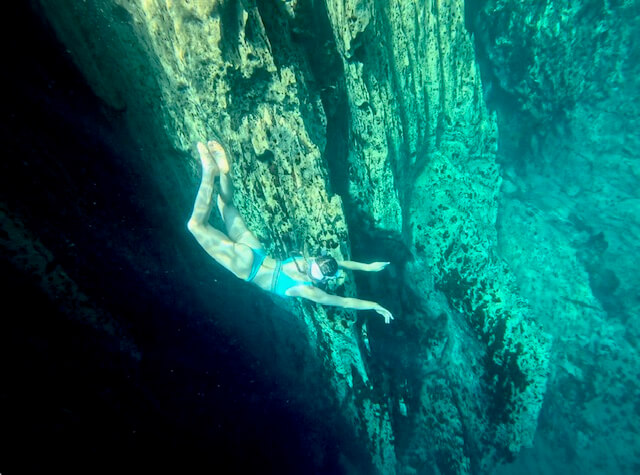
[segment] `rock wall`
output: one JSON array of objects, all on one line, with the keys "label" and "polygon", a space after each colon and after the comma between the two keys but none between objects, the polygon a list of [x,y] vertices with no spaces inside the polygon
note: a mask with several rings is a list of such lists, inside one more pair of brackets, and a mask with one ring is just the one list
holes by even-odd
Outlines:
[{"label": "rock wall", "polygon": [[638,392],[638,334],[640,309],[636,290],[640,283],[637,272],[640,229],[640,197],[638,190],[640,143],[636,131],[640,120],[638,43],[640,31],[640,6],[633,1],[539,2],[533,7],[515,1],[490,1],[481,3],[470,17],[476,37],[490,104],[496,109],[501,133],[500,162],[506,171],[499,220],[500,251],[515,272],[523,296],[534,302],[532,312],[554,339],[548,395],[542,413],[535,449],[519,463],[556,473],[569,469],[602,473],[633,473],[640,457],[634,429],[620,421],[638,419],[632,396]]},{"label": "rock wall", "polygon": [[[337,401],[371,455],[372,462],[380,473],[408,473],[489,471],[497,462],[510,458],[533,439],[547,375],[548,337],[533,323],[510,270],[496,252],[497,238],[495,228],[500,172],[496,162],[496,120],[486,109],[472,41],[464,25],[464,5],[461,1],[395,2],[368,0],[343,2],[259,1],[63,0],[39,3],[96,92],[114,109],[122,110],[148,156],[148,170],[166,192],[167,202],[185,203],[193,199],[198,179],[198,161],[193,152],[195,141],[215,137],[224,143],[233,162],[236,202],[248,224],[277,258],[296,250],[326,248],[336,257],[366,259],[376,253],[395,261],[389,275],[358,279],[359,295],[369,292],[389,301],[397,319],[391,329],[356,321],[354,313],[321,308],[304,302],[279,303],[299,315]],[[346,295],[356,294],[356,283],[350,275],[333,290]]]},{"label": "rock wall", "polygon": [[[531,444],[546,382],[546,358],[550,342],[529,319],[527,304],[519,298],[513,276],[495,252],[495,224],[500,175],[494,161],[497,133],[493,117],[485,110],[474,51],[463,23],[463,4],[455,2],[420,5],[377,2],[360,4],[356,12],[328,4],[337,45],[344,62],[346,99],[350,106],[348,221],[362,225],[370,236],[351,236],[370,245],[379,235],[409,249],[413,257],[402,273],[402,283],[417,291],[409,297],[419,309],[437,308],[434,287],[443,292],[451,306],[461,313],[447,312],[445,319],[458,320],[444,328],[419,310],[403,308],[404,330],[416,338],[415,353],[396,357],[403,370],[392,385],[395,402],[411,397],[411,441],[401,448],[403,467],[423,467],[435,461],[441,470],[455,473],[488,468],[498,460],[511,457],[524,444]],[[466,354],[458,345],[467,339],[456,330],[457,323],[483,341],[476,353]],[[442,379],[427,375],[437,360]],[[409,366],[417,357],[420,376],[405,378],[416,369]],[[450,338],[458,343],[442,348],[441,339]],[[392,175],[379,164],[384,157],[388,160]],[[475,438],[468,427],[477,427],[483,436]],[[488,400],[478,401],[478,392]]]}]

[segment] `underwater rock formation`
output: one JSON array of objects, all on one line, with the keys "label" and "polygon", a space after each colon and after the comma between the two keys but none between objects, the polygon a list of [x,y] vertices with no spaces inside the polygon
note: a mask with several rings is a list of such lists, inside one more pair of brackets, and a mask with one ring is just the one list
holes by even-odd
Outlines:
[{"label": "underwater rock formation", "polygon": [[[63,0],[38,3],[98,95],[112,108],[122,111],[148,157],[147,169],[165,192],[166,203],[186,203],[194,196],[200,166],[193,149],[194,141],[215,138],[224,143],[232,160],[237,205],[251,228],[277,258],[299,250],[325,248],[337,258],[388,258],[395,263],[390,275],[342,281],[333,291],[346,295],[370,293],[391,301],[397,321],[385,329],[358,320],[352,312],[278,300],[278,304],[298,315],[339,407],[370,454],[373,466],[381,473],[422,473],[435,465],[443,474],[487,471],[532,442],[544,393],[548,369],[549,339],[532,320],[529,306],[518,290],[513,273],[497,253],[496,219],[501,178],[496,161],[496,117],[486,110],[472,39],[465,28],[463,1],[416,3],[366,0],[313,2],[297,1],[229,1]],[[291,337],[284,328],[275,328],[279,342]]]},{"label": "underwater rock formation", "polygon": [[516,275],[523,297],[534,303],[532,310],[537,320],[554,339],[551,374],[536,447],[524,464],[546,465],[556,471],[579,462],[584,467],[598,467],[599,473],[635,473],[640,459],[636,430],[619,422],[637,416],[638,370],[638,320],[640,305],[637,295],[640,277],[637,271],[640,236],[639,151],[640,91],[640,5],[632,1],[539,2],[535,6],[513,1],[492,0],[478,3],[470,19],[488,89],[488,101],[497,112],[501,138],[499,161],[505,172],[498,225],[499,249]]}]

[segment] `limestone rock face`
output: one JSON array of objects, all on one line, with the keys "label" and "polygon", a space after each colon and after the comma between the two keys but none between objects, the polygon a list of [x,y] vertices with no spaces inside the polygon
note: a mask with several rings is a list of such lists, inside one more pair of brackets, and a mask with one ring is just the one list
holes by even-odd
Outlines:
[{"label": "limestone rock face", "polygon": [[504,191],[499,218],[500,251],[516,274],[523,296],[534,302],[532,312],[554,339],[546,410],[542,411],[538,449],[522,464],[547,464],[554,469],[579,462],[607,473],[634,472],[638,457],[633,430],[618,423],[636,414],[630,394],[637,390],[638,344],[638,237],[640,233],[640,196],[638,189],[640,142],[637,132],[640,121],[639,72],[640,6],[634,1],[539,2],[534,6],[512,1],[491,0],[474,13],[472,23],[489,91],[488,100],[497,111],[501,135],[500,163],[504,166]]},{"label": "limestone rock face", "polygon": [[[359,279],[359,295],[389,304],[397,319],[391,327],[354,323],[355,314],[298,302],[280,302],[300,317],[338,403],[380,473],[425,473],[435,466],[444,473],[467,473],[487,470],[532,442],[547,377],[548,337],[531,321],[527,302],[518,293],[512,272],[497,254],[496,216],[501,176],[496,161],[496,118],[486,110],[472,40],[464,25],[464,2],[453,0],[422,3],[366,0],[313,2],[301,1],[238,1],[63,0],[39,3],[96,91],[111,107],[122,110],[149,157],[148,170],[172,198],[184,202],[194,197],[200,166],[194,152],[195,141],[216,138],[224,144],[232,161],[237,206],[250,227],[275,257],[282,258],[296,250],[325,248],[337,258],[393,260],[390,274]],[[356,283],[350,275],[332,291],[345,295],[356,295]]]}]

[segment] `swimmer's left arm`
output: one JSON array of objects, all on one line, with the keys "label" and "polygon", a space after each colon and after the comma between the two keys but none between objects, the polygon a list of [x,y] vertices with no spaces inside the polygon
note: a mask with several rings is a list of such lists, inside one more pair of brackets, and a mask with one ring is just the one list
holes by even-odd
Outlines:
[{"label": "swimmer's left arm", "polygon": [[343,269],[363,271],[376,272],[380,271],[387,267],[391,262],[384,262],[362,263],[354,261],[338,261],[338,266]]},{"label": "swimmer's left arm", "polygon": [[288,290],[286,295],[294,297],[301,297],[321,304],[326,305],[358,310],[373,310],[384,317],[387,324],[394,318],[391,312],[376,302],[355,298],[338,296],[327,293],[313,286],[299,285]]}]

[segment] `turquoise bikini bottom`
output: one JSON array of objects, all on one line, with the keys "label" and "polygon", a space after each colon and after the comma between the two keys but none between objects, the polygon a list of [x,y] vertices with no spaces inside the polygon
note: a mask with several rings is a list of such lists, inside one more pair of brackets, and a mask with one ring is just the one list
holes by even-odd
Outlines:
[{"label": "turquoise bikini bottom", "polygon": [[246,280],[248,282],[252,282],[267,256],[266,252],[262,249],[258,249],[250,248],[253,253],[253,260],[251,272]]}]

